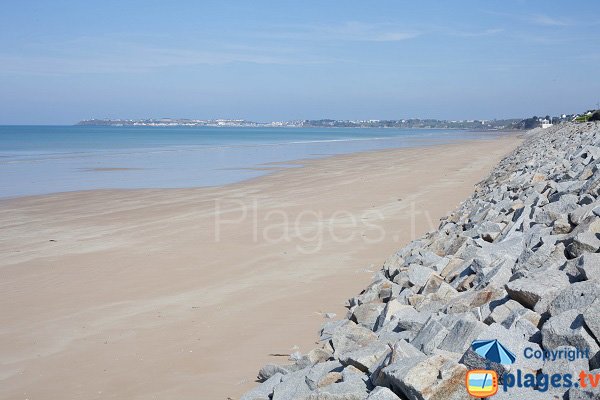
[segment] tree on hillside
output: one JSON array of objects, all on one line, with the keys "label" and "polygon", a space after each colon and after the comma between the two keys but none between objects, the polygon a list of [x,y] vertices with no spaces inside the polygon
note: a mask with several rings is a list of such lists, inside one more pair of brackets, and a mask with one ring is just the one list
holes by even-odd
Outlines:
[{"label": "tree on hillside", "polygon": [[527,130],[535,128],[539,126],[540,126],[539,119],[536,115],[531,118],[525,119],[516,124],[517,129]]}]

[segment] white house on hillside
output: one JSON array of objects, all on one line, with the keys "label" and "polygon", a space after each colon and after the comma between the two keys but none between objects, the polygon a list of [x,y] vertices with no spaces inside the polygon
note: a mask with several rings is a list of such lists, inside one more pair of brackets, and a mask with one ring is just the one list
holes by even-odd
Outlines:
[{"label": "white house on hillside", "polygon": [[548,119],[543,119],[539,122],[541,122],[541,128],[544,129],[545,129],[553,125]]}]

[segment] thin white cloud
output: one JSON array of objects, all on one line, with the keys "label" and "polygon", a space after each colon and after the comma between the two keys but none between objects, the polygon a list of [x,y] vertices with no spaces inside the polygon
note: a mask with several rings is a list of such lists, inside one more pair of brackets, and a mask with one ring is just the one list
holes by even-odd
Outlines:
[{"label": "thin white cloud", "polygon": [[[485,11],[489,14],[508,18],[512,20],[524,22],[531,25],[551,27],[563,27],[572,26],[575,24],[573,20],[562,17],[550,16],[546,14],[517,14],[504,12],[490,11]],[[582,19],[576,22],[578,25],[587,24],[590,22],[584,22]]]},{"label": "thin white cloud", "polygon": [[541,14],[535,14],[537,15],[532,15],[527,18],[528,21],[534,24],[543,26],[558,27],[564,27],[572,25],[571,21],[561,18],[552,17],[547,15]]},{"label": "thin white cloud", "polygon": [[355,41],[359,42],[363,41],[382,42],[397,42],[412,39],[420,36],[422,32],[415,30],[403,28],[394,24],[385,23],[385,24],[380,23],[376,24],[359,22],[346,22],[346,23],[334,25],[292,25],[284,27],[267,30],[260,34],[263,37],[284,39],[326,42],[327,41]]},{"label": "thin white cloud", "polygon": [[322,38],[330,37],[342,40],[363,41],[390,42],[402,41],[415,38],[421,35],[421,32],[411,30],[407,30],[388,24],[369,24],[354,22],[349,22],[342,25],[316,29],[316,33],[323,34]]},{"label": "thin white cloud", "polygon": [[240,63],[294,65],[303,65],[333,62],[335,60],[322,57],[314,57],[297,52],[290,52],[289,48],[278,50],[271,48],[264,49],[256,48],[228,48],[224,46],[217,49],[198,49],[172,48],[131,43],[106,42],[97,38],[46,46],[43,52],[35,51],[35,48],[19,54],[0,54],[0,72],[8,73],[57,74],[141,72],[159,68],[178,67],[201,65],[216,65],[234,63]]},{"label": "thin white cloud", "polygon": [[498,34],[504,32],[504,29],[500,28],[492,28],[479,31],[465,31],[451,30],[447,31],[447,33],[454,36],[463,37],[479,37],[490,36]]},{"label": "thin white cloud", "polygon": [[418,32],[387,32],[385,33],[377,34],[363,40],[371,41],[386,42],[393,42],[402,41],[415,38],[422,34]]}]

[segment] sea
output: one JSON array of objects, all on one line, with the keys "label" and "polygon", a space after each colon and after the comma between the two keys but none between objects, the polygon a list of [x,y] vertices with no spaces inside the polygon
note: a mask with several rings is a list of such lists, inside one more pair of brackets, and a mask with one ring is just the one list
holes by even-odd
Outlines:
[{"label": "sea", "polygon": [[238,182],[267,174],[278,168],[294,168],[302,165],[296,161],[373,150],[427,146],[435,144],[446,144],[467,139],[485,140],[494,137],[495,133],[432,129],[350,128],[274,128],[226,127],[60,126],[0,126],[0,198],[6,198],[74,191],[98,189],[177,188],[216,186]]}]

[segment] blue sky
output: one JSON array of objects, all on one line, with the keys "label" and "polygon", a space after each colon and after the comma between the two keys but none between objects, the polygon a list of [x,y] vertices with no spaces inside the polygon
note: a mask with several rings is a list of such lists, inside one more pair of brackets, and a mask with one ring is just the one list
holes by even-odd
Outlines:
[{"label": "blue sky", "polygon": [[600,100],[600,1],[366,1],[284,1],[60,1],[22,1],[4,2],[0,14],[0,124],[69,124],[85,118],[143,118],[150,117],[243,118],[262,121],[315,118],[360,119],[393,119],[423,117],[457,119],[514,117],[575,112],[592,107]]}]

